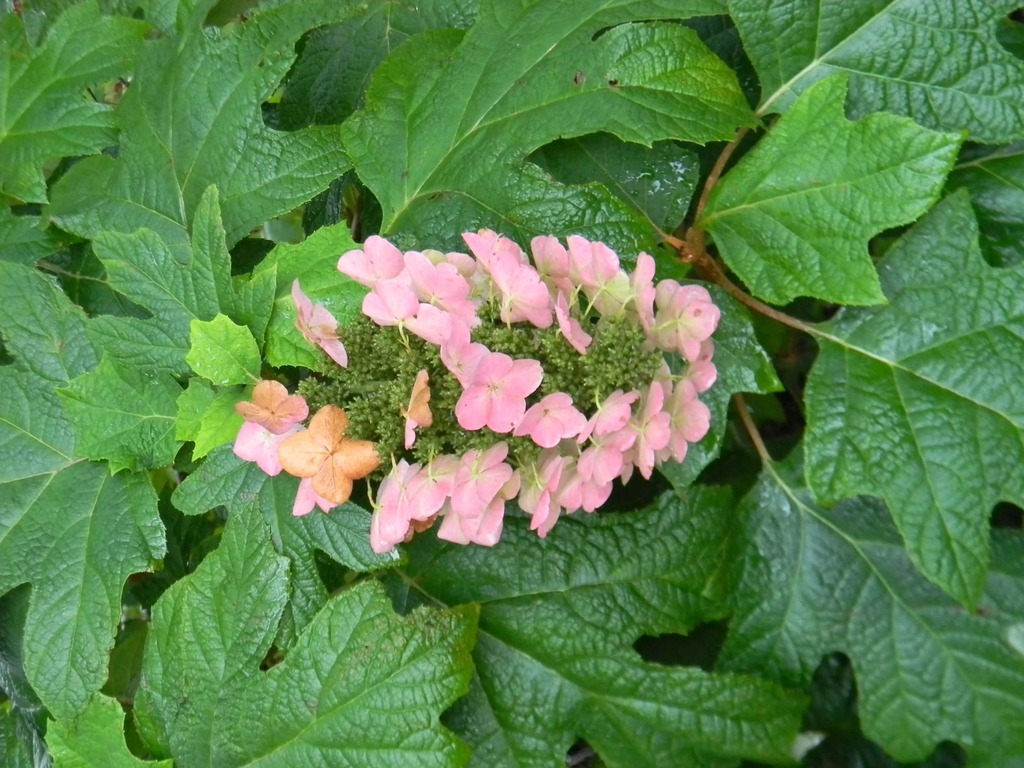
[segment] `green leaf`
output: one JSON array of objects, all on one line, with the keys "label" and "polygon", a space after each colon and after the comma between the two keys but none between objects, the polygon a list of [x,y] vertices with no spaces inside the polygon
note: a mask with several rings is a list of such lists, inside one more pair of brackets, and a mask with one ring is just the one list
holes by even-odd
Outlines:
[{"label": "green leaf", "polygon": [[175,439],[175,402],[182,390],[174,379],[165,374],[153,374],[126,367],[104,357],[97,368],[72,380],[67,388],[58,389],[68,419],[77,435],[75,455],[83,458],[108,460],[112,473],[124,469],[155,469],[172,463],[180,445]]},{"label": "green leaf", "polygon": [[55,768],[142,768],[147,765],[153,768],[173,768],[171,760],[153,762],[141,760],[130,753],[125,743],[124,728],[125,714],[117,700],[97,694],[79,719],[72,726],[62,722],[55,722],[48,730],[47,737]]},{"label": "green leaf", "polygon": [[295,208],[323,189],[348,168],[335,129],[314,128],[288,133],[271,130],[264,124],[260,104],[269,99],[295,59],[294,44],[309,28],[347,18],[359,5],[329,0],[295,0],[258,14],[223,36],[206,34],[202,25],[211,2],[180,6],[175,33],[145,43],[137,59],[132,84],[115,112],[123,149],[117,159],[106,156],[87,159],[70,170],[52,190],[49,214],[64,229],[91,239],[106,229],[130,234],[143,227],[155,231],[176,251],[186,247],[186,231],[208,186],[219,186],[228,241],[232,244],[265,221]]},{"label": "green leaf", "polygon": [[267,328],[272,314],[277,284],[276,270],[271,268],[263,270],[249,278],[234,278],[233,284],[236,295],[234,316],[239,322],[248,326],[259,347],[262,349],[265,342]]},{"label": "green leaf", "polygon": [[938,206],[888,252],[879,270],[889,306],[846,311],[816,331],[821,351],[806,387],[808,485],[825,504],[862,493],[877,496],[887,501],[914,563],[930,579],[968,606],[975,605],[983,587],[989,558],[989,515],[997,500],[1024,503],[1024,478],[1018,469],[1024,460],[1023,402],[1018,384],[1024,377],[1024,343],[1017,329],[1024,312],[1024,269],[996,269],[986,264],[979,249],[977,224],[966,193],[957,193]]},{"label": "green leaf", "polygon": [[54,717],[72,720],[106,679],[106,662],[121,611],[121,590],[128,575],[148,569],[163,553],[163,528],[156,510],[156,494],[144,475],[120,474],[112,477],[105,464],[73,460],[76,438],[54,390],[96,365],[95,353],[84,334],[85,318],[47,277],[26,267],[0,261],[0,328],[14,364],[0,367],[0,594],[29,581],[34,588],[24,631],[25,669],[29,682]]},{"label": "green leaf", "polygon": [[37,264],[39,268],[56,275],[64,291],[72,301],[82,307],[90,317],[102,314],[143,318],[149,317],[147,311],[111,287],[104,267],[94,253],[89,242],[77,242],[52,254]]},{"label": "green leaf", "polygon": [[194,440],[193,458],[200,458],[207,455],[212,449],[234,440],[244,422],[243,418],[235,412],[234,405],[248,397],[246,391],[239,387],[229,387],[218,392],[204,414],[200,428]]},{"label": "green leaf", "polygon": [[477,22],[466,35],[455,31],[422,33],[398,49],[376,70],[367,93],[365,108],[351,116],[342,127],[343,140],[357,173],[382,204],[384,234],[404,233],[432,248],[461,247],[457,232],[489,226],[525,243],[535,234],[579,234],[605,241],[624,254],[653,246],[649,229],[626,205],[601,186],[564,187],[522,158],[554,140],[607,130],[624,140],[647,145],[669,137],[701,143],[732,136],[737,126],[751,124],[751,114],[733,72],[714,56],[690,28],[651,20],[722,12],[717,0],[685,0],[669,7],[633,0],[612,4],[595,0],[558,5],[493,0],[483,6]]},{"label": "green leaf", "polygon": [[242,766],[289,766],[309,762],[365,765],[369,755],[381,765],[424,766],[460,766],[467,758],[465,747],[436,722],[440,712],[466,690],[472,668],[469,655],[475,633],[473,608],[445,612],[422,610],[405,619],[395,616],[379,584],[363,583],[332,599],[300,636],[285,660],[266,673],[259,671],[287,601],[287,559],[273,553],[269,531],[254,508],[245,506],[232,514],[219,548],[204,560],[195,573],[172,585],[153,608],[151,629],[135,711],[142,731],[169,750],[179,768],[201,765]]},{"label": "green leaf", "polygon": [[1024,170],[1024,143],[1000,147],[978,147],[969,152],[966,148],[948,180],[948,189],[965,188],[969,190],[979,220],[982,248],[989,260],[1000,266],[1016,266],[1024,262]]},{"label": "green leaf", "polygon": [[215,450],[174,492],[172,500],[176,508],[189,515],[201,514],[222,504],[234,513],[246,504],[255,503],[272,532],[275,549],[290,558],[291,601],[284,614],[278,642],[290,648],[298,634],[327,601],[328,595],[317,569],[314,552],[321,551],[337,562],[356,571],[373,571],[397,563],[400,555],[395,551],[381,555],[373,553],[369,545],[370,514],[358,505],[350,503],[334,508],[328,515],[316,510],[302,517],[293,517],[292,510],[299,480],[283,474],[271,479],[253,463],[246,463],[234,455],[230,447],[224,446]]},{"label": "green leaf", "polygon": [[42,258],[55,252],[58,247],[58,239],[52,231],[41,227],[39,217],[15,215],[7,205],[0,205],[0,260],[11,261],[23,264],[33,264]]},{"label": "green leaf", "polygon": [[973,140],[992,143],[1024,138],[1024,64],[1001,46],[996,35],[1002,20],[1019,6],[1015,0],[774,0],[729,0],[729,9],[762,82],[761,114],[788,109],[799,94],[831,73],[848,72],[851,79],[850,108],[855,119],[879,110],[905,115],[930,128],[956,131],[968,129]]},{"label": "green leaf", "polygon": [[42,765],[46,765],[47,753],[43,740],[35,730],[16,710],[0,707],[0,763],[7,768],[37,768]]},{"label": "green leaf", "polygon": [[362,300],[367,291],[365,287],[337,271],[338,259],[342,253],[360,246],[352,240],[347,224],[343,222],[319,229],[298,245],[284,243],[277,245],[257,267],[252,275],[254,281],[276,270],[276,297],[267,331],[266,359],[273,366],[295,366],[318,369],[325,355],[309,344],[295,326],[297,314],[291,293],[293,281],[298,280],[303,291],[314,303],[321,303],[343,325],[360,313]]},{"label": "green leaf", "polygon": [[210,385],[198,378],[191,378],[186,389],[179,395],[176,401],[177,409],[177,416],[175,424],[175,436],[178,441],[194,441],[198,435],[202,425],[202,419],[216,397],[216,390]]},{"label": "green leaf", "polygon": [[538,150],[529,158],[550,173],[559,182],[569,184],[601,183],[643,217],[650,228],[669,234],[683,222],[697,186],[700,173],[700,164],[697,155],[673,142],[658,142],[650,147],[620,141],[610,134],[600,133],[577,138],[556,141]]},{"label": "green leaf", "polygon": [[728,669],[766,673],[788,686],[807,686],[822,655],[839,649],[850,656],[856,671],[859,715],[864,732],[899,760],[922,760],[941,739],[959,742],[971,755],[971,766],[983,758],[1024,754],[1024,735],[1019,726],[1024,713],[1024,656],[1012,645],[1012,633],[1024,617],[1019,598],[1024,582],[1024,540],[1018,532],[998,531],[995,562],[978,614],[970,614],[920,576],[909,559],[883,504],[865,497],[848,501],[829,512],[816,505],[802,483],[798,451],[786,464],[770,465],[740,507],[740,582],[736,591],[738,606],[719,664]]},{"label": "green leaf", "polygon": [[565,517],[544,540],[528,529],[528,518],[507,516],[501,542],[492,549],[454,546],[427,536],[418,537],[410,548],[409,587],[447,605],[480,603],[479,638],[474,656],[481,694],[471,709],[457,706],[454,716],[462,725],[459,732],[474,748],[481,766],[561,765],[568,749],[579,737],[585,739],[609,766],[703,765],[707,755],[786,761],[805,701],[765,681],[750,677],[706,673],[696,668],[667,667],[642,661],[631,645],[643,634],[686,633],[702,622],[723,617],[720,575],[730,520],[727,492],[703,489],[683,498],[669,492],[646,510],[631,513]]},{"label": "green leaf", "polygon": [[433,29],[466,29],[475,19],[479,0],[429,0],[412,5],[402,2],[384,0],[367,4],[362,13],[341,23],[312,31],[303,42],[302,50],[286,81],[278,112],[283,127],[292,130],[312,124],[338,124],[360,106],[366,86],[374,69],[394,49],[417,33]]},{"label": "green leaf", "polygon": [[755,294],[775,304],[785,304],[798,296],[812,296],[843,304],[875,304],[884,301],[866,241],[883,230],[914,221],[936,201],[957,154],[961,137],[924,130],[909,120],[882,114],[868,116],[857,122],[846,121],[843,110],[848,77],[838,75],[809,88],[770,132],[714,189],[700,225],[711,232],[725,261]]},{"label": "green leaf", "polygon": [[243,323],[253,322],[259,328],[259,317],[268,311],[265,304],[259,305],[258,301],[269,302],[270,294],[266,285],[247,294],[244,284],[242,298],[235,295],[230,275],[230,257],[225,244],[216,187],[210,187],[195,211],[191,242],[188,252],[179,253],[152,231],[144,229],[130,235],[113,232],[101,233],[94,242],[95,252],[107,270],[109,285],[150,312],[153,318],[99,316],[89,323],[89,335],[110,355],[128,366],[153,369],[183,376],[189,372],[185,357],[190,347],[190,325],[193,320],[209,321],[223,313]]},{"label": "green leaf", "polygon": [[714,385],[699,397],[711,410],[711,425],[708,434],[699,441],[688,446],[686,457],[682,463],[671,461],[659,465],[659,471],[666,476],[678,491],[694,482],[703,469],[717,457],[721,449],[728,424],[728,407],[733,394],[742,392],[766,394],[781,391],[782,387],[770,358],[758,341],[748,311],[734,299],[717,286],[703,285],[711,292],[714,302],[722,312],[713,340],[715,346],[714,363],[719,374]]},{"label": "green leaf", "polygon": [[0,18],[0,101],[4,106],[0,120],[0,192],[28,202],[46,203],[46,184],[43,168],[46,161],[68,155],[83,155],[98,152],[117,141],[110,109],[84,93],[87,88],[128,73],[147,27],[139,21],[102,16],[96,2],[88,2],[68,8],[52,27],[38,48],[30,43],[20,15],[12,14]]},{"label": "green leaf", "polygon": [[191,348],[185,360],[197,374],[217,385],[250,384],[259,380],[261,363],[260,356],[255,340],[247,327],[235,324],[225,315],[219,314],[211,321],[191,320]]}]

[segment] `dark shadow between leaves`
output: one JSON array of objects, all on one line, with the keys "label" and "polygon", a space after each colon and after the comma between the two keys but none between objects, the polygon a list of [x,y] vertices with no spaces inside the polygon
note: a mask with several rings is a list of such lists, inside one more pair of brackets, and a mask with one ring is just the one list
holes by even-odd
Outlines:
[{"label": "dark shadow between leaves", "polygon": [[644,635],[632,645],[644,661],[669,666],[683,666],[696,667],[708,672],[713,669],[727,634],[728,624],[725,620],[702,623],[686,635],[674,634],[666,634],[658,636]]}]

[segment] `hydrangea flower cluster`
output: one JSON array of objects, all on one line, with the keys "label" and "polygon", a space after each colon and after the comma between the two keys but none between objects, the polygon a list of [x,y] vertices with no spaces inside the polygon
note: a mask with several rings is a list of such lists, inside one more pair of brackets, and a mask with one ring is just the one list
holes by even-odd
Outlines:
[{"label": "hydrangea flower cluster", "polygon": [[635,470],[647,479],[658,464],[685,459],[688,444],[700,440],[709,429],[710,412],[698,397],[716,382],[712,339],[721,315],[706,288],[666,279],[654,284],[655,260],[642,252],[630,274],[607,245],[570,235],[565,246],[551,235],[532,239],[532,260],[511,240],[488,230],[462,235],[471,253],[404,252],[376,235],[339,258],[339,271],[367,288],[360,318],[342,329],[327,310],[304,295],[297,280],[293,288],[298,330],[324,353],[322,369],[302,382],[296,395],[276,381],[260,382],[251,401],[237,407],[246,421],[236,440],[235,453],[272,476],[284,471],[302,478],[293,512],[302,516],[318,506],[325,512],[349,499],[357,479],[379,480],[372,503],[371,546],[382,553],[439,522],[437,536],[456,543],[492,546],[500,539],[507,501],[516,500],[542,538],[563,514],[595,511],[609,499],[615,481],[627,482]]}]

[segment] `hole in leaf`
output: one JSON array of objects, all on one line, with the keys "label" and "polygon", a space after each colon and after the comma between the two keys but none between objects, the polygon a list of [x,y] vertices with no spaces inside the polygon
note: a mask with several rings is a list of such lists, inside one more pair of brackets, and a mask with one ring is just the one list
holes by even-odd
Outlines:
[{"label": "hole in leaf", "polygon": [[721,620],[698,625],[686,635],[674,634],[666,634],[658,636],[644,635],[633,644],[634,648],[645,661],[668,666],[686,666],[695,667],[708,671],[712,670],[724,642],[728,628],[728,622]]},{"label": "hole in leaf", "polygon": [[993,509],[990,519],[990,523],[993,528],[1014,529],[1021,529],[1024,525],[1024,509],[1016,505],[1009,502],[999,502]]},{"label": "hole in leaf", "polygon": [[569,750],[566,756],[565,765],[569,768],[591,768],[598,765],[596,753],[585,740],[579,739]]}]

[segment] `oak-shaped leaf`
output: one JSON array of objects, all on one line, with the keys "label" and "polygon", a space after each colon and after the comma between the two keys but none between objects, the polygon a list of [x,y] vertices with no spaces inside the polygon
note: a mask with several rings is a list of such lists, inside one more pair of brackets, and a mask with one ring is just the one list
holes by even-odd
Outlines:
[{"label": "oak-shaped leaf", "polygon": [[326,765],[352,765],[375,761],[382,765],[423,766],[456,766],[465,763],[467,748],[437,721],[441,712],[466,690],[472,670],[470,653],[475,637],[475,609],[421,610],[403,619],[395,615],[380,585],[373,581],[356,586],[331,599],[302,632],[284,660],[265,673],[259,667],[270,648],[288,598],[288,559],[273,552],[270,530],[251,503],[232,513],[220,545],[193,573],[171,586],[155,604],[135,712],[138,728],[151,749],[174,757],[176,766],[292,766],[310,761]]},{"label": "oak-shaped leaf", "polygon": [[901,761],[923,760],[941,740],[956,741],[968,751],[971,765],[1006,766],[1011,756],[1024,756],[1024,734],[1019,727],[1024,714],[1024,663],[1020,641],[1024,618],[1019,596],[1024,588],[1024,539],[1019,532],[997,531],[995,557],[977,613],[970,613],[917,573],[883,503],[865,496],[846,501],[829,512],[815,503],[801,475],[801,448],[786,463],[768,465],[758,483],[741,504],[736,561],[739,578],[734,592],[737,608],[719,662],[726,669],[767,674],[788,686],[806,686],[824,654],[840,650],[851,658],[856,675],[859,717],[864,733]]},{"label": "oak-shaped leaf", "polygon": [[409,39],[378,66],[366,95],[366,105],[342,124],[343,141],[357,174],[382,204],[382,234],[404,233],[427,248],[462,247],[458,232],[489,226],[525,243],[536,234],[583,234],[629,254],[653,246],[648,221],[601,185],[563,186],[523,158],[553,140],[603,131],[642,145],[669,138],[701,143],[730,137],[738,126],[751,124],[752,116],[733,72],[688,27],[658,20],[721,13],[722,5],[714,0],[690,0],[665,6],[633,0],[618,3],[584,0],[570,4],[487,0],[481,3],[477,21],[469,31],[429,31]]},{"label": "oak-shaped leaf", "polygon": [[755,294],[775,304],[785,304],[798,296],[812,296],[836,303],[866,305],[885,301],[867,247],[868,239],[886,229],[914,221],[938,199],[946,177],[955,161],[961,136],[928,131],[907,119],[885,114],[871,115],[853,123],[843,115],[848,79],[841,74],[810,87],[760,142],[722,180],[713,192],[699,225],[711,233],[723,258]]},{"label": "oak-shaped leaf", "polygon": [[128,234],[112,231],[97,235],[93,245],[96,254],[106,269],[109,285],[149,312],[153,317],[101,315],[91,319],[88,325],[89,336],[109,355],[127,366],[183,376],[190,372],[186,357],[190,348],[191,322],[212,321],[220,314],[248,327],[255,338],[262,339],[273,294],[272,282],[254,279],[248,282],[233,281],[230,274],[231,264],[220,214],[219,195],[216,187],[209,187],[194,212],[190,239],[185,240],[185,250],[177,250],[155,231],[144,229]]},{"label": "oak-shaped leaf", "polygon": [[851,82],[850,107],[855,119],[879,110],[904,115],[929,128],[951,131],[968,130],[975,141],[997,143],[1024,138],[1024,63],[1002,46],[996,36],[1001,22],[1019,6],[1014,0],[729,0],[729,11],[739,29],[745,48],[762,81],[761,114],[789,109],[797,96],[816,82],[835,72],[849,72]]},{"label": "oak-shaped leaf", "polygon": [[376,0],[367,4],[360,13],[340,23],[314,30],[304,38],[298,57],[285,82],[277,114],[283,128],[292,130],[312,124],[323,125],[340,123],[362,104],[364,93],[373,71],[389,53],[413,35],[430,29],[466,29],[475,19],[479,0],[427,0],[413,4],[397,0]]},{"label": "oak-shaped leaf", "polygon": [[0,101],[4,106],[0,116],[0,192],[28,202],[45,203],[47,199],[43,165],[48,161],[66,156],[96,153],[118,142],[110,107],[91,99],[85,89],[131,72],[131,66],[148,26],[140,21],[102,15],[96,2],[91,1],[68,7],[37,46],[31,43],[21,14],[11,13],[0,17]]},{"label": "oak-shaped leaf", "polygon": [[1005,146],[965,147],[948,180],[948,189],[968,188],[979,220],[982,248],[989,260],[998,266],[1016,266],[1024,262],[1024,142]]},{"label": "oak-shaped leaf", "polygon": [[760,678],[706,672],[690,667],[667,667],[643,661],[631,646],[643,634],[686,633],[702,622],[726,615],[720,580],[730,519],[728,492],[704,488],[683,497],[669,492],[645,510],[627,514],[575,515],[561,519],[545,539],[539,539],[524,516],[507,516],[501,542],[492,549],[452,545],[427,534],[416,538],[410,548],[410,562],[395,596],[449,605],[480,604],[479,638],[474,654],[477,677],[473,698],[457,705],[449,722],[473,747],[475,766],[553,766],[562,764],[568,748],[583,737],[610,767],[637,768],[646,766],[722,764],[730,759],[786,760],[796,734],[805,700]]},{"label": "oak-shaped leaf", "polygon": [[1024,503],[1024,477],[1018,469],[1024,458],[1024,398],[1019,383],[1024,377],[1024,268],[993,268],[985,262],[980,251],[977,222],[965,191],[946,199],[889,250],[879,269],[888,306],[844,310],[832,321],[815,329],[821,350],[805,389],[808,427],[806,445],[808,485],[825,505],[862,493],[886,500],[914,563],[929,578],[967,606],[975,606],[984,585],[989,558],[989,515],[998,500]]},{"label": "oak-shaped leaf", "polygon": [[293,0],[256,14],[227,34],[207,34],[203,22],[215,0],[192,0],[180,4],[174,32],[144,44],[137,58],[132,83],[113,115],[120,130],[121,155],[89,158],[73,167],[53,188],[48,213],[64,229],[89,239],[106,230],[131,234],[142,227],[154,231],[175,251],[188,250],[188,232],[203,194],[211,184],[219,188],[227,237],[232,244],[265,221],[299,206],[343,173],[348,166],[334,130],[316,127],[284,134],[264,125],[260,105],[271,96],[295,59],[294,44],[308,29],[346,18],[361,7],[355,2],[328,0]]},{"label": "oak-shaped leaf", "polygon": [[0,260],[0,331],[14,363],[0,368],[0,594],[28,581],[33,587],[24,629],[25,671],[29,682],[54,717],[72,721],[107,678],[107,659],[121,612],[121,593],[126,577],[147,569],[164,554],[163,529],[156,507],[156,495],[146,476],[124,473],[112,476],[106,464],[76,460],[76,437],[55,390],[96,366],[97,356],[85,333],[86,318],[47,277],[27,267]]},{"label": "oak-shaped leaf", "polygon": [[212,451],[203,462],[174,492],[171,502],[186,515],[198,515],[223,504],[232,513],[246,504],[255,503],[272,531],[275,549],[290,559],[290,600],[283,616],[277,642],[289,648],[297,635],[328,600],[328,594],[316,567],[316,551],[322,552],[338,563],[357,571],[373,571],[397,563],[399,556],[396,550],[381,556],[373,553],[369,545],[370,512],[353,503],[341,505],[324,514],[317,509],[301,518],[293,516],[292,511],[299,480],[285,474],[270,478],[253,463],[246,463],[233,454],[230,446],[223,446]]},{"label": "oak-shaped leaf", "polygon": [[88,707],[74,723],[52,723],[47,733],[47,742],[56,768],[174,768],[171,760],[156,761],[144,761],[132,754],[125,743],[125,712],[115,699],[97,694],[91,701]]}]

